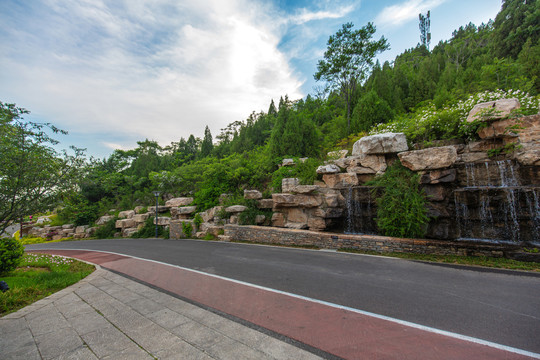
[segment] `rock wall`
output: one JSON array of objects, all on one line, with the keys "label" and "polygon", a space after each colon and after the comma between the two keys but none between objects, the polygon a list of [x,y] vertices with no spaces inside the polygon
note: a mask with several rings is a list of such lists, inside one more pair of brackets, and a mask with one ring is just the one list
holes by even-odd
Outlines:
[{"label": "rock wall", "polygon": [[[353,249],[362,251],[385,252],[395,252],[446,255],[479,256],[517,258],[521,255],[518,246],[506,244],[502,245],[473,243],[463,241],[457,242],[434,240],[396,238],[372,235],[353,235],[292,229],[281,229],[273,227],[225,225],[225,236],[240,241],[246,241],[259,243],[276,244],[292,246],[314,246],[324,249]],[[536,261],[540,260],[535,256]]]},{"label": "rock wall", "polygon": [[404,135],[391,133],[365,137],[354,144],[352,156],[342,153],[336,154],[335,158],[317,169],[323,181],[309,187],[301,187],[295,179],[283,179],[284,194],[273,194],[273,209],[272,226],[285,228],[370,233],[376,233],[375,217],[376,213],[375,197],[371,196],[371,190],[362,184],[383,172],[398,158],[404,166],[419,174],[421,186],[428,198],[428,214],[431,218],[427,230],[427,238],[450,240],[459,239],[484,239],[488,241],[503,241],[538,245],[540,241],[540,114],[515,119],[485,118],[486,124],[479,132],[480,140],[467,143],[456,141],[437,141],[433,147],[409,149]]}]

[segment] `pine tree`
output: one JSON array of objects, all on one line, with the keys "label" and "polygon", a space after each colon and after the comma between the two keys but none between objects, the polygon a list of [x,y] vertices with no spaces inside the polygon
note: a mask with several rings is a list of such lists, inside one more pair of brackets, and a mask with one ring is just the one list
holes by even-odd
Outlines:
[{"label": "pine tree", "polygon": [[204,138],[201,145],[201,157],[206,157],[210,155],[212,151],[213,147],[213,141],[212,136],[210,130],[208,126],[206,126],[205,131]]}]

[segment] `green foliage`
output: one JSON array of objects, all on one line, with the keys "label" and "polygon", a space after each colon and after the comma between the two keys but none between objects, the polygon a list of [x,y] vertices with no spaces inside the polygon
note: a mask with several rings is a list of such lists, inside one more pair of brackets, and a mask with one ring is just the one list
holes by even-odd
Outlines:
[{"label": "green foliage", "polygon": [[435,140],[448,139],[473,139],[477,136],[476,132],[481,123],[479,122],[468,123],[466,120],[469,112],[478,103],[506,98],[517,98],[521,104],[521,108],[512,115],[514,116],[531,115],[537,113],[539,108],[539,98],[530,95],[520,90],[499,90],[478,93],[470,96],[464,100],[447,103],[443,109],[437,109],[433,102],[428,101],[421,105],[411,114],[399,116],[397,119],[389,123],[381,123],[371,129],[370,135],[387,132],[403,132],[407,137],[408,141],[412,143],[419,142],[427,142]]},{"label": "green foliage", "polygon": [[368,184],[375,186],[374,193],[381,193],[376,201],[377,205],[377,226],[382,233],[387,236],[418,238],[422,238],[425,234],[428,221],[425,196],[423,191],[419,187],[419,175],[406,168],[397,160],[393,165],[389,167],[383,175],[377,177]]},{"label": "green foliage", "polygon": [[63,222],[76,224],[76,226],[85,225],[90,225],[94,223],[99,216],[100,210],[98,204],[89,202],[81,197],[77,196],[66,200],[63,208],[59,212],[59,217]]},{"label": "green foliage", "polygon": [[201,144],[201,151],[200,156],[202,157],[206,157],[210,155],[212,151],[213,147],[212,136],[210,130],[208,126],[206,126],[204,136],[204,138]]},{"label": "green foliage", "polygon": [[107,239],[114,238],[114,236],[117,231],[116,226],[115,226],[117,218],[115,218],[108,221],[103,225],[98,227],[93,236],[99,239]]},{"label": "green foliage", "polygon": [[201,217],[200,213],[197,213],[194,218],[193,221],[196,230],[197,232],[200,228],[200,226],[203,222],[202,215]]},{"label": "green foliage", "polygon": [[[153,238],[156,236],[155,232],[156,226],[154,223],[154,217],[149,217],[145,222],[143,227],[133,234],[132,233],[131,238]],[[163,237],[164,235],[164,227],[162,226],[158,226],[158,237]]]},{"label": "green foliage", "polygon": [[23,245],[13,238],[0,238],[0,275],[8,273],[14,270],[19,264],[24,253],[24,249]]},{"label": "green foliage", "polygon": [[297,156],[314,156],[318,154],[319,150],[318,139],[319,135],[314,123],[302,115],[298,108],[298,103],[294,104],[286,98],[281,99],[277,117],[269,142],[269,149],[272,157],[282,157],[286,155]]},{"label": "green foliage", "polygon": [[515,58],[518,56],[527,40],[530,39],[533,44],[537,44],[540,37],[540,26],[538,25],[540,16],[540,6],[538,1],[508,0],[504,0],[501,11],[497,14],[494,24],[494,41],[495,51],[501,56]]},{"label": "green foliage", "polygon": [[23,120],[23,116],[30,112],[13,104],[5,104],[0,101],[0,233],[12,221],[16,221],[28,215],[46,211],[54,206],[64,194],[73,190],[74,183],[78,179],[83,162],[83,150],[73,148],[75,155],[68,155],[66,151],[61,155],[52,147],[59,142],[51,137],[46,132],[66,134],[66,132],[59,129],[50,124],[41,124]]},{"label": "green foliage", "polygon": [[301,160],[298,158],[293,158],[295,165],[293,166],[282,166],[272,173],[271,186],[274,192],[282,192],[282,180],[285,178],[299,178],[300,184],[307,185],[312,185],[317,178],[316,170],[322,163],[321,159],[309,158]]},{"label": "green foliage", "polygon": [[381,37],[378,41],[370,41],[375,33],[375,26],[371,23],[357,30],[353,30],[354,25],[352,23],[342,24],[342,28],[334,35],[329,38],[323,60],[319,60],[317,67],[317,71],[314,76],[315,80],[323,80],[327,82],[331,88],[338,89],[347,106],[346,116],[348,120],[348,128],[350,128],[350,118],[352,106],[352,98],[356,90],[358,84],[361,84],[367,76],[369,71],[373,65],[373,60],[377,54],[390,48],[385,38]]},{"label": "green foliage", "polygon": [[491,158],[496,157],[502,154],[506,154],[507,155],[512,153],[521,148],[522,148],[522,144],[511,143],[509,143],[505,145],[500,147],[487,150],[487,156]]},{"label": "green foliage", "polygon": [[17,269],[2,279],[6,281],[10,288],[8,292],[4,293],[0,293],[0,316],[13,312],[66,287],[78,282],[89,274],[96,268],[92,265],[75,260],[61,257],[39,254],[25,254],[19,266],[25,269]]},{"label": "green foliage", "polygon": [[193,227],[191,223],[189,222],[182,222],[182,231],[185,237],[187,238],[191,238],[193,231]]},{"label": "green foliage", "polygon": [[372,126],[376,124],[389,122],[394,116],[394,112],[385,100],[379,97],[375,91],[371,89],[371,91],[362,96],[353,110],[351,122],[351,130],[353,133],[370,130]]},{"label": "green foliage", "polygon": [[239,214],[239,225],[256,225],[256,219],[257,215],[264,215],[267,219],[271,217],[271,211],[263,210],[259,209],[257,205],[257,200],[249,199],[245,200],[243,205],[248,207],[247,209]]}]

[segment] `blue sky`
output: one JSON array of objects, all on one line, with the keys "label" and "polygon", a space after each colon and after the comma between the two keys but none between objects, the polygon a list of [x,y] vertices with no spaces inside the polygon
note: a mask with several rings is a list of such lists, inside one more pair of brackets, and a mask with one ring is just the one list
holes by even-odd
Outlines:
[{"label": "blue sky", "polygon": [[380,61],[391,60],[404,50],[415,46],[419,42],[418,13],[431,10],[432,48],[438,41],[450,38],[452,31],[470,22],[478,25],[495,17],[501,6],[501,0],[335,0],[308,1],[262,0],[38,0],[27,1],[1,0],[0,8],[0,101],[14,103],[31,111],[30,120],[52,123],[70,133],[59,139],[64,148],[73,145],[88,149],[87,154],[98,157],[106,157],[115,149],[128,149],[136,146],[136,142],[148,138],[165,145],[191,134],[202,137],[205,125],[209,126],[214,137],[231,122],[246,119],[252,111],[266,111],[271,100],[287,94],[293,100],[314,92],[316,64],[322,58],[328,38],[347,22],[352,22],[358,28],[372,21],[377,28],[376,39],[384,34],[392,48],[379,56]]}]

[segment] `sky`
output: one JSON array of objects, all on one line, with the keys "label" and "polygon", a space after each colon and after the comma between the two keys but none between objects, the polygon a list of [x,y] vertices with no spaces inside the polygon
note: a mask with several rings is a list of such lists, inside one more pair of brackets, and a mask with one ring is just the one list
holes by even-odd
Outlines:
[{"label": "sky", "polygon": [[352,22],[357,29],[372,21],[378,30],[373,40],[386,37],[392,48],[377,57],[381,62],[394,60],[395,56],[419,43],[418,14],[430,10],[431,18],[432,47],[440,41],[449,39],[454,30],[473,21],[477,26],[495,18],[502,0],[294,0],[8,0],[1,0],[0,8],[0,102],[16,104],[31,111],[24,119],[37,122],[49,122],[70,133],[57,138],[64,149],[72,145],[87,149],[87,155],[101,158],[109,156],[114,150],[135,148],[140,140],[151,139],[164,146],[193,134],[202,138],[207,124],[214,138],[231,122],[244,120],[253,112],[267,111],[272,98],[277,103],[282,95],[294,100],[316,93],[316,87],[322,85],[313,79],[318,60],[322,59],[329,36],[335,34],[344,23]]}]

